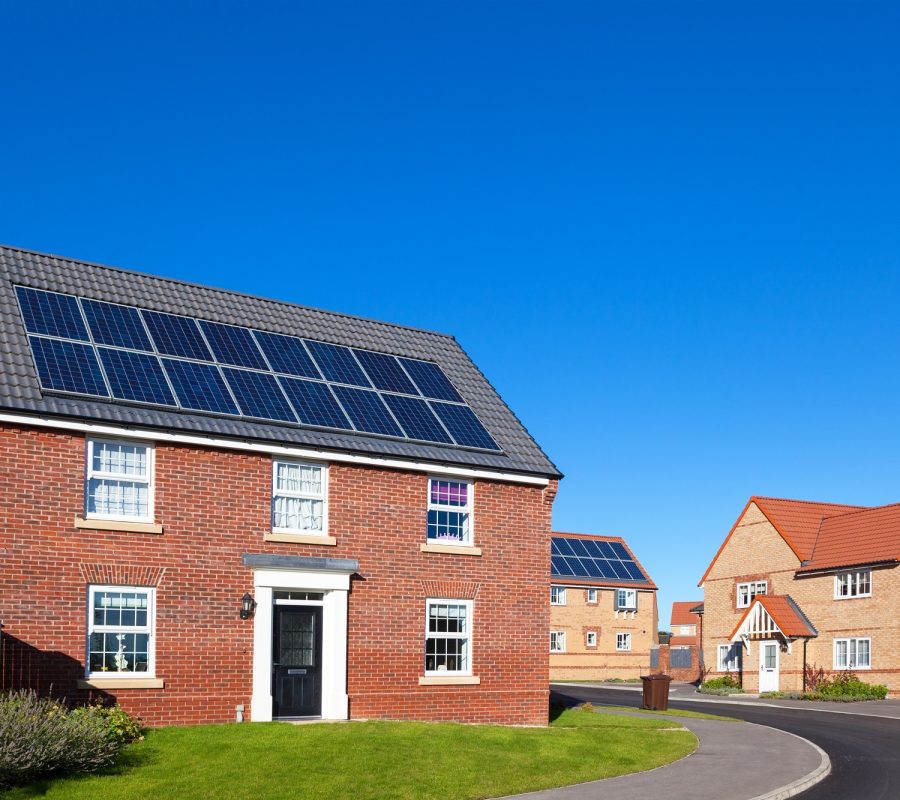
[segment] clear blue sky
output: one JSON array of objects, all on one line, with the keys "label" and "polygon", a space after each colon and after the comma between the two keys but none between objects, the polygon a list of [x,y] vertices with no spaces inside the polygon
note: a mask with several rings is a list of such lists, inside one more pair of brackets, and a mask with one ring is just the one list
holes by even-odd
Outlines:
[{"label": "clear blue sky", "polygon": [[481,2],[176,2],[3,3],[0,60],[0,241],[455,334],[566,476],[554,510],[557,529],[624,535],[659,584],[663,628],[673,600],[700,598],[697,581],[750,493],[867,504],[900,501],[900,73],[900,5],[895,2],[723,3]]}]

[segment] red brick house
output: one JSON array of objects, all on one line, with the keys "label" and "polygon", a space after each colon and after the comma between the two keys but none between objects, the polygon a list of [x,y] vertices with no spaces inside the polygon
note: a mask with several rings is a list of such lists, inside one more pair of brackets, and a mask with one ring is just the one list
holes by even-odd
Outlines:
[{"label": "red brick house", "polygon": [[670,646],[675,647],[691,646],[699,647],[701,618],[695,609],[700,605],[702,601],[675,601],[672,605],[670,620],[671,635],[669,642]]},{"label": "red brick house", "polygon": [[711,676],[731,674],[739,677],[746,691],[803,691],[805,663],[833,673],[854,669],[865,682],[885,684],[897,695],[900,659],[900,504],[868,507],[754,496],[748,501],[699,583],[704,589],[702,644],[706,668]]},{"label": "red brick house", "polygon": [[560,474],[452,337],[11,248],[0,251],[0,554],[0,619],[3,625],[2,688],[27,684],[71,698],[111,697],[152,725],[302,717],[336,719],[373,717],[539,724],[547,723],[547,594],[552,506]]}]

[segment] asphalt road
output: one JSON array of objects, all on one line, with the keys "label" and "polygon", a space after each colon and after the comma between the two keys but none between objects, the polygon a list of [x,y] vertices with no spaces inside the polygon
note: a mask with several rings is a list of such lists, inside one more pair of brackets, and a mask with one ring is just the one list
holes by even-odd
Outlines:
[{"label": "asphalt road", "polygon": [[[823,781],[797,797],[809,800],[900,800],[900,720],[814,711],[780,709],[763,706],[728,705],[671,699],[670,707],[730,716],[788,731],[812,741],[828,753],[832,763],[832,774]],[[551,686],[552,693],[561,699],[639,707],[641,703],[641,693],[593,687]],[[843,704],[838,710],[852,710]]]}]

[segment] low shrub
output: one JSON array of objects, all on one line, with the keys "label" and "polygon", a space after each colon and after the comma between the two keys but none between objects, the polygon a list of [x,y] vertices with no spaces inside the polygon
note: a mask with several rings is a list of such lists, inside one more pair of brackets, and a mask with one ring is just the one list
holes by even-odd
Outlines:
[{"label": "low shrub", "polygon": [[126,744],[140,736],[140,726],[121,709],[90,706],[70,711],[61,703],[53,699],[39,697],[32,691],[19,691],[0,696],[0,789],[23,784],[45,776],[95,771],[112,763]]},{"label": "low shrub", "polygon": [[737,678],[731,675],[725,675],[720,677],[705,681],[699,686],[698,691],[705,693],[723,695],[739,693],[743,691],[741,686]]},{"label": "low shrub", "polygon": [[821,667],[817,668],[807,665],[805,671],[807,682],[808,691],[800,695],[802,699],[825,700],[844,702],[848,702],[881,699],[885,699],[889,690],[885,685],[877,684],[868,684],[863,681],[851,670],[846,670],[829,677]]}]

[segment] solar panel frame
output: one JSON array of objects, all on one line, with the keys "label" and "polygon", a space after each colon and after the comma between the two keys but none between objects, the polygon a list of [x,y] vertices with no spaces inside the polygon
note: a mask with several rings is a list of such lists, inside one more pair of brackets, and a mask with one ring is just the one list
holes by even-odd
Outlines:
[{"label": "solar panel frame", "polygon": [[406,396],[383,393],[381,397],[408,437],[415,440],[447,444],[452,444],[453,441],[424,399]]},{"label": "solar panel frame", "polygon": [[630,580],[630,577],[627,571],[624,567],[621,561],[614,561],[610,560],[609,563],[611,567],[616,574],[616,577],[621,580]]},{"label": "solar panel frame", "polygon": [[418,390],[398,361],[396,357],[386,354],[354,348],[352,352],[375,388],[389,392],[416,396],[420,394]]},{"label": "solar panel frame", "polygon": [[296,415],[302,424],[348,431],[355,430],[329,385],[325,383],[278,375],[278,380]]},{"label": "solar panel frame", "polygon": [[646,581],[646,577],[638,566],[635,561],[623,561],[622,564],[629,573],[629,576],[634,580]]},{"label": "solar panel frame", "polygon": [[378,393],[370,390],[337,385],[332,388],[351,422],[357,431],[395,437],[404,435],[402,431]]},{"label": "solar panel frame", "polygon": [[551,573],[558,576],[574,576],[574,572],[568,565],[564,557],[557,555],[551,557]]},{"label": "solar panel frame", "polygon": [[[161,362],[171,383],[179,404],[185,410],[240,416],[240,411],[217,365],[179,359],[160,358]],[[203,384],[206,394],[198,394],[195,390],[196,386]]]},{"label": "solar panel frame", "polygon": [[561,537],[554,537],[554,540],[559,548],[560,552],[559,554],[565,556],[574,554],[567,538]]},{"label": "solar panel frame", "polygon": [[351,348],[324,342],[306,339],[307,347],[324,378],[330,382],[367,388],[371,388],[372,384],[354,356]]},{"label": "solar panel frame", "polygon": [[110,393],[93,346],[87,343],[40,337],[31,335],[28,339],[40,385],[43,389],[93,397],[110,398]]},{"label": "solar panel frame", "polygon": [[617,559],[618,557],[615,552],[610,545],[610,543],[605,541],[599,541],[598,539],[597,543],[604,557],[608,559]]},{"label": "solar panel frame", "polygon": [[154,354],[98,346],[97,351],[113,397],[122,400],[165,406],[179,407],[158,358]]},{"label": "solar panel frame", "polygon": [[573,538],[568,540],[574,554],[579,557],[590,556],[582,539]]},{"label": "solar panel frame", "polygon": [[497,451],[501,450],[493,438],[477,417],[472,409],[467,406],[457,405],[435,401],[430,401],[430,405],[458,445],[471,447],[479,449]]},{"label": "solar panel frame", "polygon": [[222,371],[233,396],[245,416],[261,419],[296,423],[297,419],[275,376],[271,374],[227,367],[223,367]]},{"label": "solar panel frame", "polygon": [[456,402],[464,402],[462,397],[439,366],[431,362],[408,358],[398,357],[399,362],[424,396],[432,399]]},{"label": "solar panel frame", "polygon": [[204,320],[198,320],[199,327],[216,359],[222,365],[241,367],[269,371],[270,367],[267,363],[252,334],[250,329],[232,325]]},{"label": "solar panel frame", "polygon": [[189,317],[144,309],[139,309],[142,318],[156,349],[160,354],[173,357],[212,362],[214,358],[201,332],[196,319]]},{"label": "solar panel frame", "polygon": [[20,311],[27,333],[69,339],[89,343],[90,337],[76,296],[19,286],[15,286],[15,291]]},{"label": "solar panel frame", "polygon": [[618,542],[609,542],[609,544],[618,559],[623,561],[628,560],[632,560],[632,556],[622,544]]},{"label": "solar panel frame", "polygon": [[94,344],[152,353],[153,346],[138,309],[133,307],[82,298],[81,305]]}]

